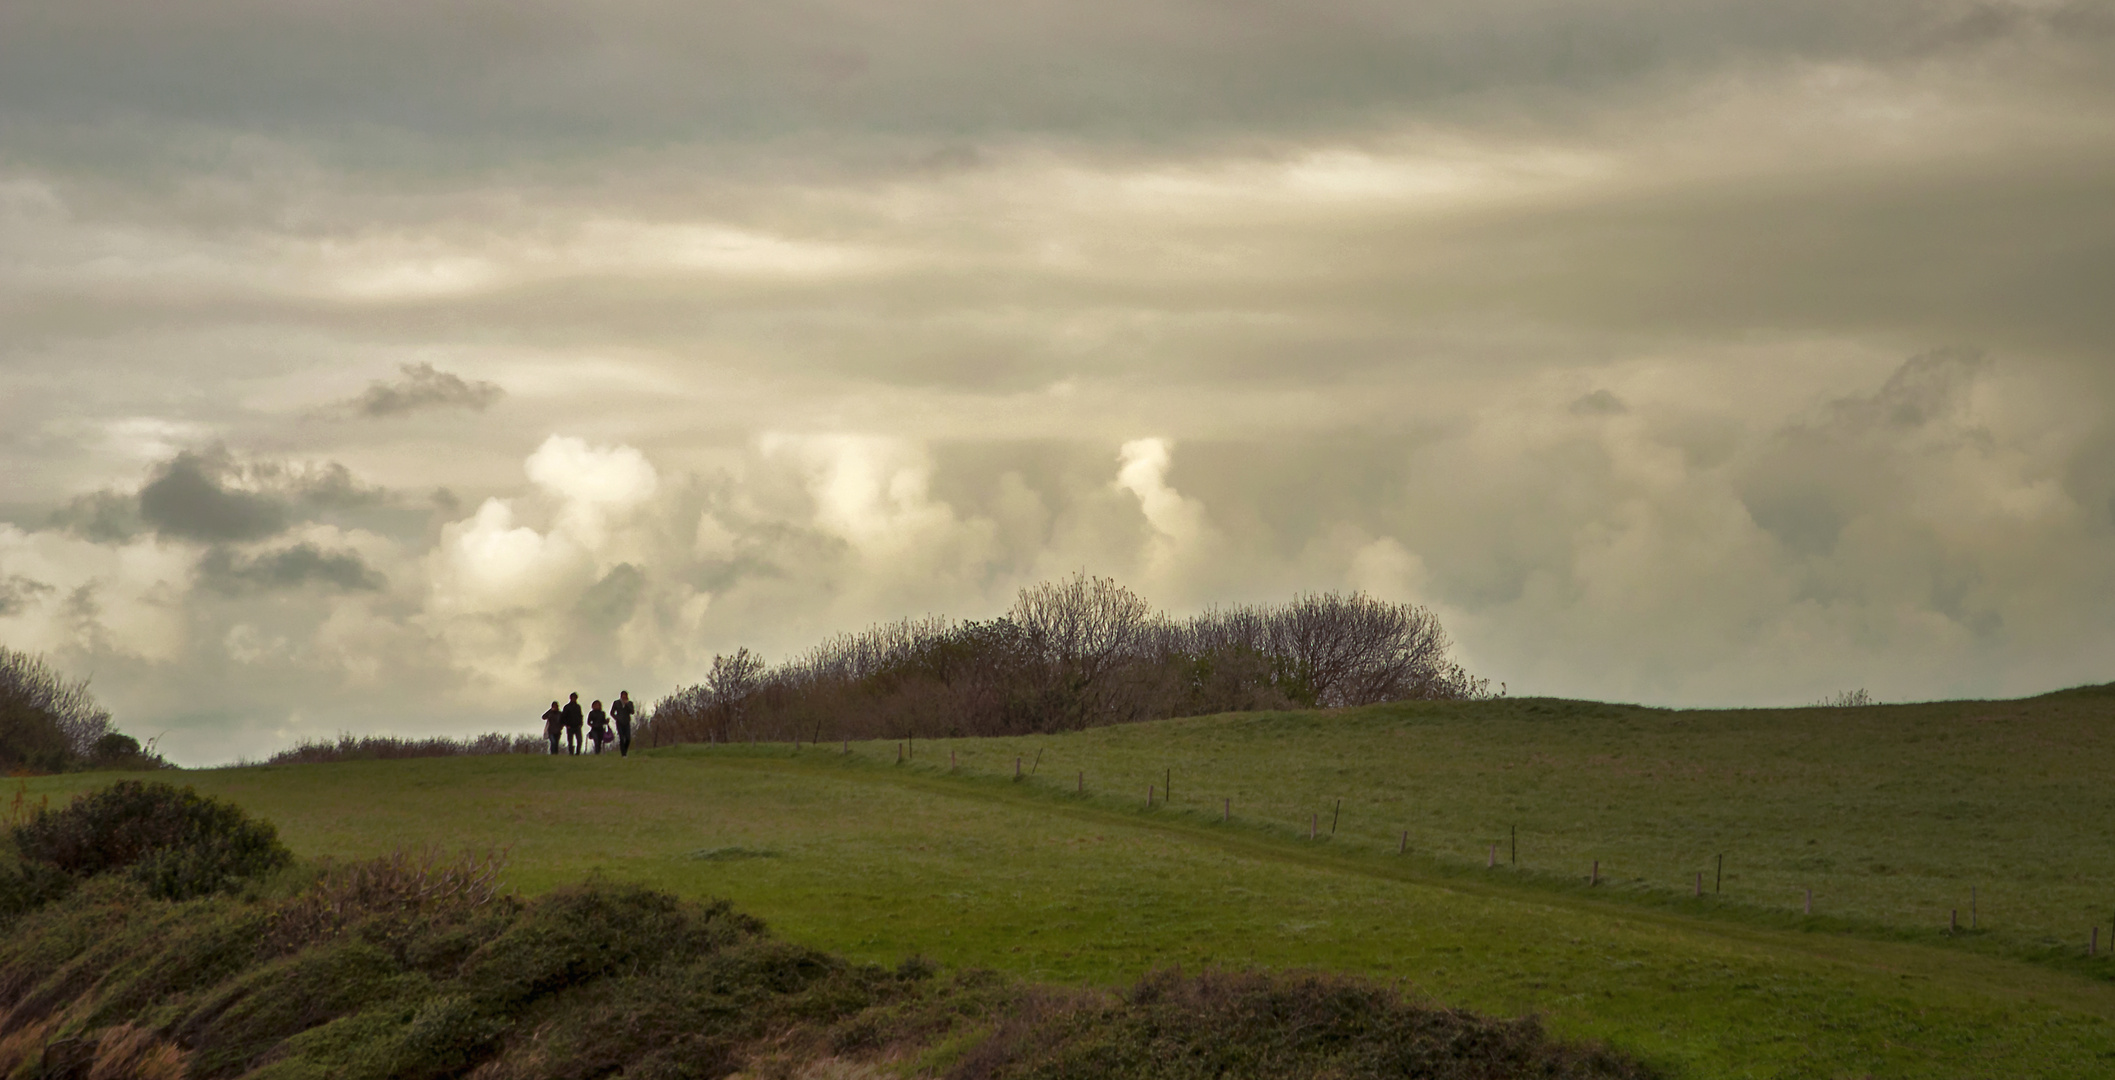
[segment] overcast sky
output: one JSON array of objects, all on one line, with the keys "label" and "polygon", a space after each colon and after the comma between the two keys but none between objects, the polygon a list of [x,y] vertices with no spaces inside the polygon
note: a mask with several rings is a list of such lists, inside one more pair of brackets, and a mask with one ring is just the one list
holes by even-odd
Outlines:
[{"label": "overcast sky", "polygon": [[1080,570],[1115,576],[1170,612],[1349,587],[1433,607],[1468,667],[1511,691],[1683,705],[1797,705],[1861,686],[1883,700],[2016,695],[2115,676],[2115,2],[1898,0],[843,2],[15,0],[0,5],[0,640],[88,677],[122,726],[189,764],[225,761],[340,732],[528,731],[554,695],[657,697],[741,643],[777,659],[828,634],[903,615],[993,616],[1023,584]]}]

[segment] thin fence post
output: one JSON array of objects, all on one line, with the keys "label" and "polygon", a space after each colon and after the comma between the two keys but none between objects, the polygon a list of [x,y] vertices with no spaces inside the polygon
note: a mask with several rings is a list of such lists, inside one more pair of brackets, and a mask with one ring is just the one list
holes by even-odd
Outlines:
[{"label": "thin fence post", "polygon": [[1813,908],[1812,888],[1805,889],[1804,914],[1811,916]]},{"label": "thin fence post", "polygon": [[1593,860],[1590,876],[1590,886],[1597,886],[1599,877],[1598,870],[1599,864],[1598,860]]},{"label": "thin fence post", "polygon": [[1404,830],[1402,834],[1399,846],[1399,855],[1406,854],[1407,850],[1408,830]]},{"label": "thin fence post", "polygon": [[1958,908],[1950,909],[1949,924],[1949,935],[1958,933]]},{"label": "thin fence post", "polygon": [[897,764],[901,765],[904,761],[904,747],[902,743],[899,743],[898,750]]},{"label": "thin fence post", "polygon": [[1230,798],[1224,801],[1222,822],[1230,822]]},{"label": "thin fence post", "polygon": [[1723,853],[1716,856],[1716,864],[1714,894],[1722,892],[1723,874]]},{"label": "thin fence post", "polygon": [[1699,899],[1702,895],[1702,890],[1701,883],[1702,875],[1700,871],[1695,874],[1695,896]]},{"label": "thin fence post", "polygon": [[1084,770],[1078,772],[1077,787],[1077,793],[1084,795]]},{"label": "thin fence post", "polygon": [[2097,924],[2091,929],[2089,940],[2088,957],[2097,956],[2098,929]]},{"label": "thin fence post", "polygon": [[1496,851],[1497,845],[1493,843],[1489,845],[1488,851],[1487,868],[1495,868],[1496,864]]},{"label": "thin fence post", "polygon": [[1150,809],[1154,804],[1154,786],[1149,784],[1147,805]]}]

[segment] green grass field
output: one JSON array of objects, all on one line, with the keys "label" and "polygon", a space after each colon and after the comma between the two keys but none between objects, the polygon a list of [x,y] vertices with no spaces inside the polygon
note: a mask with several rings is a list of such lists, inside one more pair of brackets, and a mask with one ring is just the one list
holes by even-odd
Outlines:
[{"label": "green grass field", "polygon": [[[487,757],[230,769],[185,774],[184,780],[272,819],[302,855],[362,856],[402,846],[510,846],[512,881],[532,893],[594,873],[731,899],[793,939],[861,959],[892,962],[912,953],[1059,982],[1119,983],[1164,964],[1327,968],[1403,979],[1430,998],[1491,1012],[1542,1014],[1560,1034],[1603,1038],[1684,1076],[2102,1076],[2115,1074],[2115,962],[2084,957],[2088,927],[2115,917],[2115,792],[2095,780],[2115,746],[2115,691],[2081,690],[2027,701],[1773,711],[1675,712],[1538,700],[1394,706],[1333,713],[1238,714],[1015,740],[920,740],[901,766],[898,743],[660,749],[630,758]],[[31,795],[83,789],[108,777],[66,776],[27,781]],[[1724,852],[1724,893],[1694,898],[1694,878]],[[1978,931],[1947,935],[1949,910],[1966,922],[1976,889]]]}]

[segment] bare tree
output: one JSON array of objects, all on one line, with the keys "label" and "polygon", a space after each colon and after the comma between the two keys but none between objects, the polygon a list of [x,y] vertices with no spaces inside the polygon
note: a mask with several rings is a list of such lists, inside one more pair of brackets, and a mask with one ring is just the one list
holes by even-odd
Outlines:
[{"label": "bare tree", "polygon": [[110,714],[95,702],[86,679],[69,681],[40,656],[0,646],[0,763],[57,771],[77,760],[94,756],[102,739],[113,733]]},{"label": "bare tree", "polygon": [[1023,630],[1031,647],[1046,664],[1045,688],[1052,727],[1083,726],[1106,718],[1113,703],[1108,693],[1111,671],[1138,654],[1153,612],[1144,600],[1115,581],[1078,572],[1069,580],[1042,583],[1021,590],[1008,617]]},{"label": "bare tree", "polygon": [[1152,612],[1144,600],[1112,580],[1080,574],[1023,589],[1007,616],[984,622],[956,622],[938,617],[899,620],[836,636],[772,668],[747,650],[716,658],[704,683],[677,690],[656,705],[642,734],[652,744],[731,737],[735,728],[774,740],[959,735],[1017,734],[1173,716],[1260,709],[1355,705],[1394,700],[1486,697],[1487,685],[1448,660],[1449,643],[1435,615],[1416,605],[1387,603],[1358,592],[1309,594],[1284,605],[1219,607],[1178,622]]},{"label": "bare tree", "polygon": [[765,666],[761,658],[743,646],[733,655],[715,655],[710,673],[705,684],[708,705],[721,717],[723,734],[731,736],[744,717],[746,703],[757,687]]}]

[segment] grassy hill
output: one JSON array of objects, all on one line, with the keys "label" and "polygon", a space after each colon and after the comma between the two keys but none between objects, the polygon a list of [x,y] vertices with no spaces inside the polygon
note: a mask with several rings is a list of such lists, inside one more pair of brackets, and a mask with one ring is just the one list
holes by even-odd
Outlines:
[{"label": "grassy hill", "polygon": [[[2102,1076],[2115,1068],[2115,961],[2084,956],[2089,926],[2115,931],[2115,793],[2096,779],[2115,747],[2115,691],[2096,687],[2022,701],[1835,709],[1681,712],[1535,699],[1389,706],[1329,713],[1235,714],[1036,738],[809,746],[678,747],[618,758],[486,757],[217,770],[185,778],[271,819],[301,855],[367,856],[404,845],[509,846],[515,884],[538,893],[591,874],[729,898],[802,944],[889,964],[913,953],[1061,982],[1119,984],[1158,964],[1314,967],[1396,977],[1445,1002],[1501,1013],[1540,1012],[1558,1034],[1602,1038],[1688,1076]],[[31,796],[93,786],[93,776],[29,780]],[[1950,910],[1966,925],[1975,888],[1977,931],[1947,934]],[[1723,893],[1711,893],[1718,854],[1725,854]]]}]

